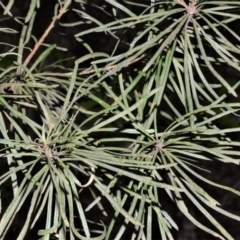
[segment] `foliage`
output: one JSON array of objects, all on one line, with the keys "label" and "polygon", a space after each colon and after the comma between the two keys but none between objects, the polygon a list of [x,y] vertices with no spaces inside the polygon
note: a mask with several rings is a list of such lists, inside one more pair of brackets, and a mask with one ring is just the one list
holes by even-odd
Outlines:
[{"label": "foliage", "polygon": [[[172,229],[179,229],[174,219],[162,205],[164,197],[197,226],[212,235],[221,239],[234,239],[208,211],[208,207],[226,216],[240,221],[240,217],[224,210],[220,205],[202,186],[202,182],[233,193],[239,196],[240,192],[229,187],[218,184],[204,177],[206,163],[210,161],[239,164],[239,141],[231,139],[231,134],[240,131],[236,120],[240,105],[237,99],[239,80],[227,79],[226,72],[221,74],[221,68],[239,71],[239,36],[229,26],[239,19],[240,2],[236,1],[185,1],[181,0],[157,1],[122,1],[110,0],[96,1],[78,0],[56,1],[53,20],[38,40],[32,33],[37,27],[35,19],[44,1],[32,0],[24,17],[13,16],[12,11],[17,1],[9,0],[6,5],[1,3],[4,13],[2,23],[12,18],[21,29],[20,34],[14,29],[1,27],[1,34],[14,35],[18,45],[7,42],[0,42],[7,50],[1,54],[0,71],[1,90],[0,101],[1,106],[0,119],[2,169],[0,178],[2,211],[0,226],[1,239],[5,238],[19,215],[24,215],[24,221],[16,239],[24,239],[31,229],[37,229],[44,240],[54,236],[59,239],[122,239],[123,234],[128,230],[132,239],[153,239],[154,234],[163,239],[173,239]],[[58,59],[67,49],[57,44],[49,44],[46,38],[58,24],[65,28],[81,29],[74,36],[76,42],[81,45],[83,54],[77,58]],[[98,52],[88,43],[89,35],[97,40],[97,33],[108,38],[110,51]],[[203,214],[216,229],[204,225],[188,211],[189,201]],[[97,220],[88,218],[87,212],[99,209],[102,215]],[[221,119],[228,116],[236,126],[221,127]],[[64,15],[75,13],[79,19],[73,22],[64,22]],[[152,229],[156,220],[158,225],[158,231]],[[102,21],[101,15],[107,16],[107,21]],[[93,8],[98,10],[97,16],[93,14]]]}]

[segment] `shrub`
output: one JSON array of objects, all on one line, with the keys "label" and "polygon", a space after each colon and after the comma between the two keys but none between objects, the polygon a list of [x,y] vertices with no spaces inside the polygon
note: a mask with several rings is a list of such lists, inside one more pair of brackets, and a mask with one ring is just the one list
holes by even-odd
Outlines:
[{"label": "shrub", "polygon": [[[239,17],[239,1],[186,1],[180,0],[158,1],[118,1],[114,0],[90,1],[84,0],[42,1],[12,1],[0,4],[4,10],[1,20],[2,49],[0,67],[1,92],[0,96],[1,110],[0,114],[1,172],[0,180],[2,209],[0,227],[1,238],[36,239],[36,233],[46,239],[53,237],[60,239],[173,239],[174,229],[178,229],[176,212],[181,213],[199,228],[216,237],[223,239],[234,239],[213,215],[214,211],[239,221],[240,217],[225,210],[215,198],[206,191],[206,185],[231,192],[238,196],[240,192],[211,180],[206,173],[211,162],[221,165],[239,164],[239,139],[233,134],[239,131],[237,115],[240,106],[237,95],[239,83],[239,36],[235,31]],[[202,224],[199,216],[190,211],[192,206],[213,225]],[[49,11],[53,14],[49,25],[45,27]]]}]

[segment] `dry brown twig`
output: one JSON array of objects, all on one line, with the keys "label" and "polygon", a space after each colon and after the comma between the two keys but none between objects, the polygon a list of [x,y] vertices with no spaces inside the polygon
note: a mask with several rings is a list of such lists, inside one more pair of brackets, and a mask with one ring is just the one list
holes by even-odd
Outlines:
[{"label": "dry brown twig", "polygon": [[49,26],[45,31],[39,40],[35,45],[33,49],[25,60],[23,64],[26,67],[32,58],[35,54],[38,49],[44,41],[46,37],[47,37],[51,30],[54,26],[55,22],[61,18],[63,14],[65,14],[67,12],[68,8],[71,3],[72,0],[67,0],[64,5],[59,11],[58,15],[55,17],[53,19]]}]

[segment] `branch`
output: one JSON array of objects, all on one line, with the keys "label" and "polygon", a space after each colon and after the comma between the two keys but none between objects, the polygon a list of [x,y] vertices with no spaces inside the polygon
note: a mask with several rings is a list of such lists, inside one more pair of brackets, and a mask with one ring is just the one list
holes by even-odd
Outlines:
[{"label": "branch", "polygon": [[49,26],[44,33],[37,43],[35,45],[33,49],[26,59],[25,60],[23,64],[26,67],[32,58],[35,54],[38,49],[44,41],[45,39],[48,35],[51,30],[54,26],[56,21],[58,21],[62,16],[64,14],[67,12],[67,8],[68,8],[71,2],[71,0],[67,0],[65,4],[59,11],[58,15],[55,17],[53,19]]}]

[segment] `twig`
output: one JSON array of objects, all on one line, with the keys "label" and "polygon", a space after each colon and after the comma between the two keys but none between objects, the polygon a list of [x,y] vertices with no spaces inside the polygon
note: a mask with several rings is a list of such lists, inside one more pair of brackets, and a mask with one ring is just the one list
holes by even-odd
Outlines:
[{"label": "twig", "polygon": [[25,60],[23,64],[26,67],[32,58],[35,54],[38,49],[44,41],[45,39],[48,35],[51,30],[54,26],[55,22],[59,20],[62,16],[64,14],[67,12],[67,9],[70,4],[72,0],[67,0],[63,7],[60,9],[58,15],[55,17],[53,19],[49,26],[44,33],[37,43],[35,45],[33,49],[26,59]]}]

